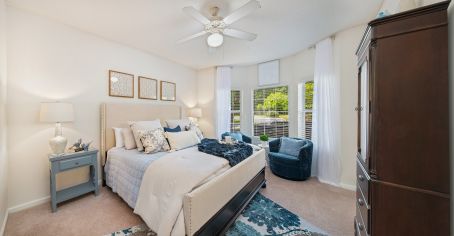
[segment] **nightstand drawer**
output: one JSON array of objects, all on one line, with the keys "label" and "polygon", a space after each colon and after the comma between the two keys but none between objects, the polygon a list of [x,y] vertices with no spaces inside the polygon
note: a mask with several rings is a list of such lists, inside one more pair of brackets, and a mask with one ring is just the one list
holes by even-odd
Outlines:
[{"label": "nightstand drawer", "polygon": [[86,156],[72,159],[68,160],[64,160],[60,161],[60,166],[59,164],[60,170],[64,170],[74,168],[81,166],[87,165],[91,163],[92,161],[92,156],[90,155],[91,156]]}]

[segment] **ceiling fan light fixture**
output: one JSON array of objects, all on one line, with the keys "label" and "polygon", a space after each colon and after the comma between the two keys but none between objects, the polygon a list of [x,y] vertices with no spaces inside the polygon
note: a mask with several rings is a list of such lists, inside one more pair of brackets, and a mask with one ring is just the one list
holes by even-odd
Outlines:
[{"label": "ceiling fan light fixture", "polygon": [[221,46],[223,43],[224,38],[222,34],[218,33],[213,33],[207,37],[207,43],[209,46],[214,48],[217,47]]}]

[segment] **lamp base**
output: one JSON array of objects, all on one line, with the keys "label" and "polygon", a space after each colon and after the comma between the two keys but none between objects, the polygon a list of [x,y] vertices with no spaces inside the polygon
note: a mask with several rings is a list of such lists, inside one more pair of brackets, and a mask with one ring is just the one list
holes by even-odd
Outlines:
[{"label": "lamp base", "polygon": [[64,137],[59,135],[54,137],[49,140],[49,144],[54,155],[55,154],[62,154],[66,151],[65,150],[67,143],[67,139]]}]

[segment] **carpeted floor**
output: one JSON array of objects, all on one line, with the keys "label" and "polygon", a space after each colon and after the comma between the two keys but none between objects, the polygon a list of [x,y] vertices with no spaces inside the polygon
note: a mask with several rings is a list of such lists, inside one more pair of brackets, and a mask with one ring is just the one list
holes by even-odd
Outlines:
[{"label": "carpeted floor", "polygon": [[[56,213],[51,213],[50,204],[43,204],[20,212],[9,214],[5,235],[10,236],[20,236],[25,235],[42,236],[53,235],[72,236],[89,235],[98,236],[143,223],[141,219],[133,213],[131,208],[107,188],[102,188],[99,196],[95,197],[92,193],[71,201],[61,204]],[[325,231],[331,235],[353,235],[353,218],[355,214],[355,196],[354,192],[323,184],[314,179],[302,182],[288,181],[275,176],[267,170],[266,177],[268,181],[268,188],[260,190],[262,194]]]},{"label": "carpeted floor", "polygon": [[[230,227],[225,234],[225,236],[258,236],[262,235],[313,236],[327,236],[326,232],[316,227],[300,217],[289,211],[273,201],[267,198],[260,193],[257,193],[241,213],[241,214]],[[117,231],[104,236],[154,236],[158,235],[144,224],[141,225],[135,226]]]}]

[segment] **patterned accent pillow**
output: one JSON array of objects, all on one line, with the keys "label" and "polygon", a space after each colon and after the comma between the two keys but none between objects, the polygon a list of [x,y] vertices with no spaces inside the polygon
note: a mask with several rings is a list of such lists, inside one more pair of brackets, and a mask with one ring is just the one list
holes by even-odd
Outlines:
[{"label": "patterned accent pillow", "polygon": [[165,137],[164,132],[162,128],[161,128],[156,129],[143,131],[142,130],[138,131],[140,139],[144,147],[144,153],[151,154],[149,153],[154,153],[162,151],[169,151],[170,149],[169,145]]},{"label": "patterned accent pillow", "polygon": [[197,135],[200,141],[201,140],[204,138],[204,137],[202,132],[199,127],[195,124],[191,122],[188,126],[185,127],[185,130],[188,131],[195,131],[195,132]]}]

